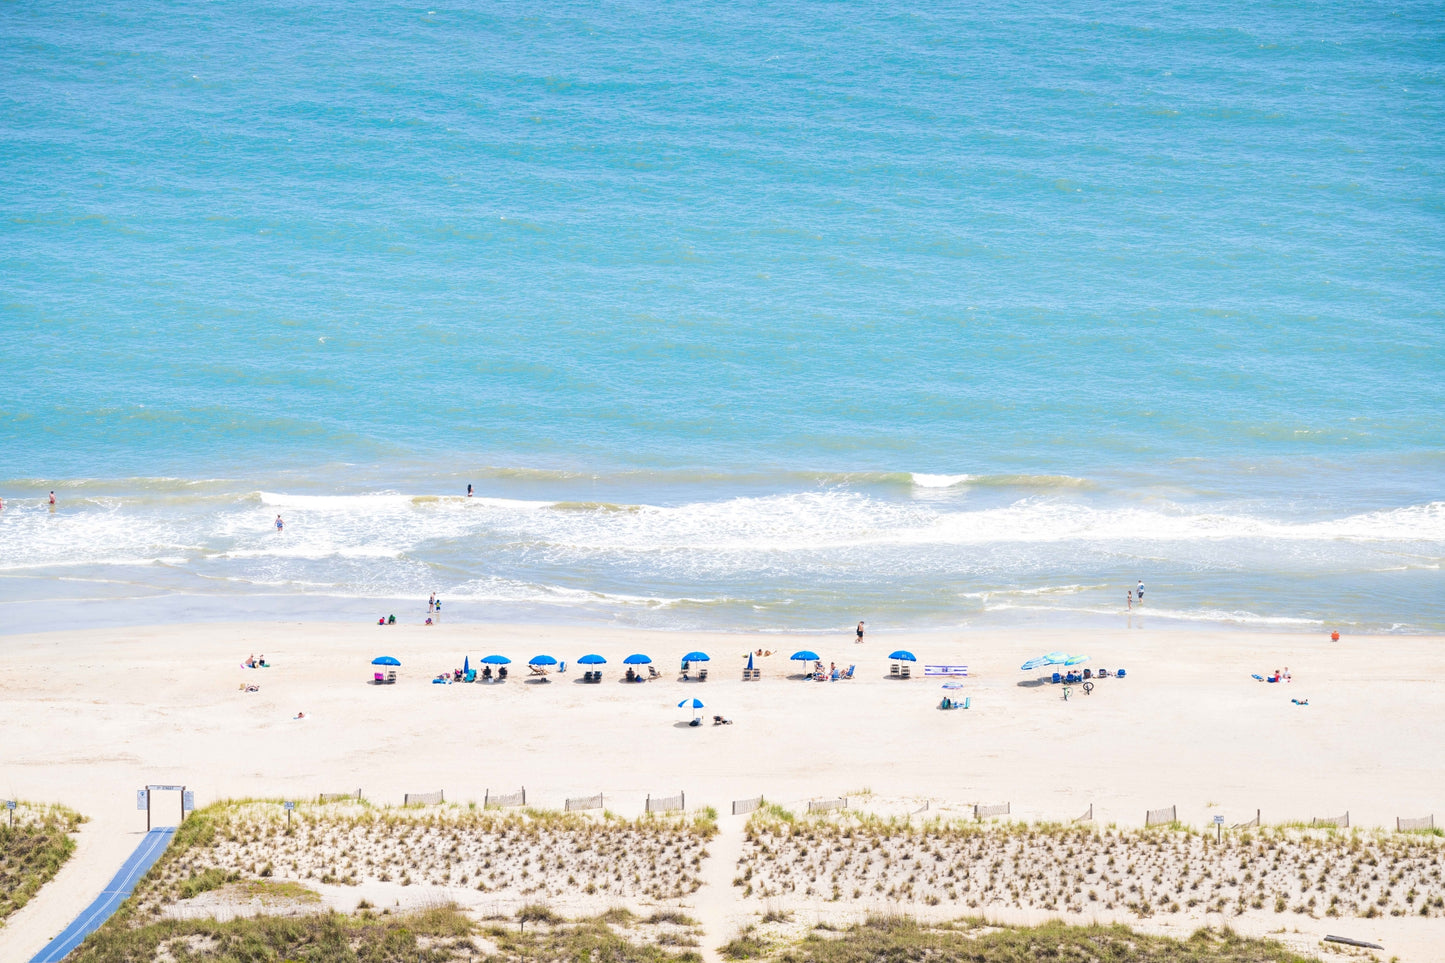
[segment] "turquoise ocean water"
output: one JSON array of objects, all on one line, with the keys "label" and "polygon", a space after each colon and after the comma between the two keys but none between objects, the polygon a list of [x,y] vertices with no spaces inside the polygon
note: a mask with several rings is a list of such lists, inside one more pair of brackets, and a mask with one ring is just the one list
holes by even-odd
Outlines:
[{"label": "turquoise ocean water", "polygon": [[173,619],[416,616],[437,590],[451,619],[605,620],[638,626],[835,631],[865,617],[875,629],[1019,623],[1117,625],[1126,588],[1144,578],[1151,624],[1445,632],[1445,18],[1438,3],[496,3],[473,6],[223,3],[25,3],[0,6],[0,498],[0,630]]}]

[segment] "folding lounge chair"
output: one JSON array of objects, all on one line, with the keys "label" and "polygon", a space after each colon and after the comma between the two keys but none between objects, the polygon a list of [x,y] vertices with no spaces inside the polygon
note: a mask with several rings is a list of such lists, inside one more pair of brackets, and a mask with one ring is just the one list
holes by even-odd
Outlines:
[{"label": "folding lounge chair", "polygon": [[708,675],[708,669],[704,667],[698,670],[698,674],[697,681],[702,682],[707,681]]},{"label": "folding lounge chair", "polygon": [[396,674],[395,670],[388,670],[386,674],[386,684],[394,684],[396,681]]},{"label": "folding lounge chair", "polygon": [[911,667],[906,663],[901,666],[900,673],[900,678],[907,679],[911,677]]},{"label": "folding lounge chair", "polygon": [[850,665],[845,673],[842,674],[840,678],[845,679],[853,679],[856,665]]},{"label": "folding lounge chair", "polygon": [[649,678],[655,679],[660,677],[660,674],[654,666],[648,665]]},{"label": "folding lounge chair", "polygon": [[897,663],[893,663],[890,668],[890,677],[900,677],[900,665]]},{"label": "folding lounge chair", "polygon": [[375,684],[382,684],[385,682],[385,678],[384,674],[380,672],[376,672],[374,675],[374,680]]}]

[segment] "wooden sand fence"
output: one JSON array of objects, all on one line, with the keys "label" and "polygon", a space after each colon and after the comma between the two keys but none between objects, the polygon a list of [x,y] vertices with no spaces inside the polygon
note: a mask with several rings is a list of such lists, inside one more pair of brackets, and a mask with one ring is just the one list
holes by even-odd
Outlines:
[{"label": "wooden sand fence", "polygon": [[322,793],[318,794],[318,802],[323,804],[332,802],[353,801],[361,802],[362,798],[362,791],[359,787],[354,793]]},{"label": "wooden sand fence", "polygon": [[404,794],[404,805],[408,806],[415,805],[436,805],[444,802],[444,791],[438,789],[438,791],[427,793],[408,793]]},{"label": "wooden sand fence", "polygon": [[484,792],[484,808],[505,808],[526,806],[526,795],[525,786],[516,792],[503,794],[492,794],[489,789]]},{"label": "wooden sand fence", "polygon": [[1397,831],[1403,832],[1410,831],[1428,831],[1436,829],[1433,814],[1425,817],[1413,818],[1396,817]]},{"label": "wooden sand fence", "polygon": [[1170,807],[1151,810],[1148,810],[1146,814],[1146,827],[1157,825],[1168,824],[1177,821],[1177,807],[1172,805]]},{"label": "wooden sand fence", "polygon": [[761,808],[763,804],[763,796],[760,795],[749,799],[734,800],[731,805],[732,815],[744,815],[755,811]]},{"label": "wooden sand fence", "polygon": [[565,800],[564,809],[568,812],[582,811],[604,809],[603,794],[599,793],[593,796],[581,797],[570,797]]},{"label": "wooden sand fence", "polygon": [[677,795],[665,797],[654,797],[649,794],[646,799],[645,810],[648,813],[679,811],[685,810],[685,792],[681,792]]},{"label": "wooden sand fence", "polygon": [[1011,803],[1005,802],[1006,803],[992,805],[974,804],[974,818],[977,820],[1011,815]]},{"label": "wooden sand fence", "polygon": [[1258,828],[1261,824],[1261,811],[1257,808],[1255,817],[1249,820],[1232,825],[1232,829]]},{"label": "wooden sand fence", "polygon": [[1348,810],[1343,815],[1335,817],[1315,817],[1311,819],[1311,826],[1324,827],[1349,828],[1350,823]]},{"label": "wooden sand fence", "polygon": [[1073,822],[1092,822],[1094,819],[1094,808],[1092,802],[1087,811],[1082,815],[1074,819]]},{"label": "wooden sand fence", "polygon": [[807,812],[811,813],[833,811],[847,808],[847,797],[838,797],[830,799],[809,800]]}]

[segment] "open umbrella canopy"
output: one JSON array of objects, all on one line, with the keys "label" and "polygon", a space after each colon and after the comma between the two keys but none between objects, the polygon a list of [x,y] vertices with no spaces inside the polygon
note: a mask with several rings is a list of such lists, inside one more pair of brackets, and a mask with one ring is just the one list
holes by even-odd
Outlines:
[{"label": "open umbrella canopy", "polygon": [[1065,664],[1070,657],[1067,653],[1056,651],[1028,661],[1021,666],[1022,671],[1033,671],[1037,669],[1052,665]]},{"label": "open umbrella canopy", "polygon": [[401,666],[400,661],[394,657],[388,656],[381,656],[373,659],[371,664],[375,665],[396,666]]},{"label": "open umbrella canopy", "polygon": [[796,661],[818,661],[820,658],[816,653],[810,650],[802,650],[793,654],[789,659]]},{"label": "open umbrella canopy", "polygon": [[632,654],[624,659],[624,664],[630,665],[649,664],[652,662],[651,658],[644,654]]},{"label": "open umbrella canopy", "polygon": [[606,659],[600,655],[594,654],[587,654],[577,660],[579,664],[588,665],[597,665],[606,663]]},{"label": "open umbrella canopy", "polygon": [[691,699],[686,699],[678,704],[678,708],[686,708],[699,709],[704,708],[704,703],[700,700],[696,698]]},{"label": "open umbrella canopy", "polygon": [[705,653],[698,651],[693,651],[683,656],[683,661],[690,662],[705,662],[710,661],[709,656]]},{"label": "open umbrella canopy", "polygon": [[493,654],[482,658],[480,661],[486,664],[503,665],[510,664],[511,660],[505,656]]},{"label": "open umbrella canopy", "polygon": [[1090,657],[1086,655],[1079,656],[1071,656],[1066,659],[1063,664],[1066,666],[1074,666],[1082,663],[1088,661]]},{"label": "open umbrella canopy", "polygon": [[890,660],[914,662],[916,659],[915,655],[909,651],[900,649],[890,653],[888,657]]},{"label": "open umbrella canopy", "polygon": [[552,656],[543,654],[532,657],[529,661],[529,665],[556,665],[558,660]]}]

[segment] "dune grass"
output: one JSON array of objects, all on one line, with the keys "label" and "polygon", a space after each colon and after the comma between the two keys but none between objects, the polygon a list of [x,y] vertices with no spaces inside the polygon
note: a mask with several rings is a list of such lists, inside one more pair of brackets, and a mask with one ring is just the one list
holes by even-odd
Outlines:
[{"label": "dune grass", "polygon": [[838,933],[816,931],[772,958],[779,963],[871,963],[878,960],[927,960],[931,963],[1022,963],[1044,959],[1064,963],[1106,960],[1112,963],[1314,963],[1315,958],[1299,956],[1273,941],[1244,938],[1229,930],[1202,929],[1186,940],[1144,935],[1122,926],[1070,926],[1055,922],[1036,927],[995,927],[972,921],[932,928],[907,917],[877,917]]},{"label": "dune grass", "polygon": [[366,961],[370,963],[446,963],[477,958],[470,936],[475,926],[453,906],[443,906],[412,914],[348,916],[336,913],[291,917],[260,916],[220,922],[208,919],[164,921],[137,927],[114,925],[115,919],[90,936],[69,959],[75,963],[130,963],[142,960],[171,959],[193,963],[247,963],[270,960],[339,961]]},{"label": "dune grass", "polygon": [[77,813],[64,807],[51,805],[39,806],[21,803],[17,807],[17,821],[12,829],[4,812],[0,811],[0,864],[0,923],[28,903],[46,882],[51,880],[73,853],[75,844],[71,836],[85,819]]},{"label": "dune grass", "polygon": [[467,963],[483,959],[497,963],[596,961],[611,963],[699,963],[701,957],[693,950],[674,951],[666,945],[688,942],[665,932],[652,942],[618,933],[602,915],[568,923],[540,904],[526,907],[510,920],[481,927],[452,904],[404,914],[365,912],[353,916],[335,913],[290,917],[259,916],[220,922],[213,920],[168,920],[135,927],[109,923],[83,944],[71,959],[75,963],[131,963],[142,960],[170,959],[182,963],[256,963],[260,961],[306,961],[310,963]]}]

